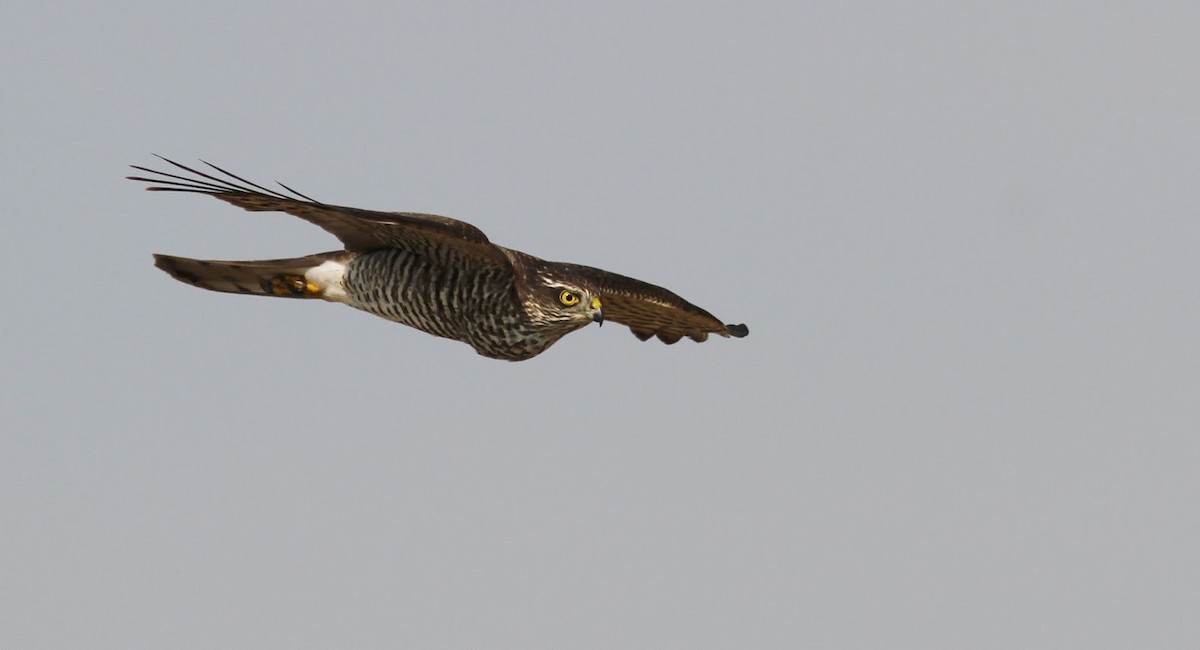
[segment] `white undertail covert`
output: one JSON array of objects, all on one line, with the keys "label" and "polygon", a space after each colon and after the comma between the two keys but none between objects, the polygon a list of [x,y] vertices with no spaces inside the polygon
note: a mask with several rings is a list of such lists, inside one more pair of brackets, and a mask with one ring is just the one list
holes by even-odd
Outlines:
[{"label": "white undertail covert", "polygon": [[333,260],[328,260],[304,272],[305,281],[314,285],[320,290],[320,297],[326,301],[348,303],[348,298],[344,290],[343,281],[346,265]]}]

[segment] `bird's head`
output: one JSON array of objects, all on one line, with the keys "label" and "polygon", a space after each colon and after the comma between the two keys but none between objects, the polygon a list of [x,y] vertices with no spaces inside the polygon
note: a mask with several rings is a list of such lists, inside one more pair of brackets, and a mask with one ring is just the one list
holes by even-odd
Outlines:
[{"label": "bird's head", "polygon": [[543,322],[559,324],[573,328],[581,327],[591,322],[603,323],[603,308],[601,298],[594,289],[548,275],[539,275],[538,284],[532,293],[532,304],[527,303],[533,317]]},{"label": "bird's head", "polygon": [[559,336],[583,327],[592,322],[602,323],[604,319],[602,299],[599,290],[580,273],[578,265],[547,261],[509,249],[503,249],[511,261],[516,280],[515,287],[529,322],[547,330],[557,330]]}]

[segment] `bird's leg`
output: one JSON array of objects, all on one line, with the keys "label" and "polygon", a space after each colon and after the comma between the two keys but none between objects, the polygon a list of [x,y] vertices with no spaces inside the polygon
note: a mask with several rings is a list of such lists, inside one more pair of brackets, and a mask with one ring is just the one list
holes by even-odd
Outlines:
[{"label": "bird's leg", "polygon": [[306,279],[303,275],[293,274],[281,274],[271,277],[264,285],[264,289],[277,296],[284,297],[319,297],[322,292],[321,288]]}]

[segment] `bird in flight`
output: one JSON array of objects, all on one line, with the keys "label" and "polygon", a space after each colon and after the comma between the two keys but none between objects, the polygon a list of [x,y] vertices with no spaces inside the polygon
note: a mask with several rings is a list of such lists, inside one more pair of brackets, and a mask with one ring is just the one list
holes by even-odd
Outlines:
[{"label": "bird in flight", "polygon": [[323,204],[280,183],[283,192],[265,188],[209,163],[210,174],[160,157],[181,174],[132,165],[146,176],[128,176],[130,180],[151,183],[147,190],[204,193],[249,211],[277,211],[299,217],[335,235],[345,248],[286,260],[218,261],[154,254],[156,266],[182,282],[213,291],[338,302],[440,337],[468,343],[483,357],[520,362],[540,354],[564,336],[593,322],[612,321],[626,325],[642,341],[655,337],[668,345],[687,337],[702,343],[710,334],[745,338],[749,329],[743,324],[725,324],[710,313],[662,287],[593,267],[549,261],[492,243],[482,231],[468,223],[439,215],[405,212],[386,212]]}]

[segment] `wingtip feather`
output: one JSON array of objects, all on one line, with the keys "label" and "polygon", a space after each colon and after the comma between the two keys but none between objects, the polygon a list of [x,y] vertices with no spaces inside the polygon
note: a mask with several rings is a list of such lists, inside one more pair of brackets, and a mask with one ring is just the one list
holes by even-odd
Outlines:
[{"label": "wingtip feather", "polygon": [[637,338],[641,341],[645,341],[654,336],[654,332],[650,330],[640,330],[631,328],[631,331],[634,335]]},{"label": "wingtip feather", "polygon": [[727,324],[726,329],[729,335],[738,338],[742,338],[748,336],[748,327],[744,324]]}]

